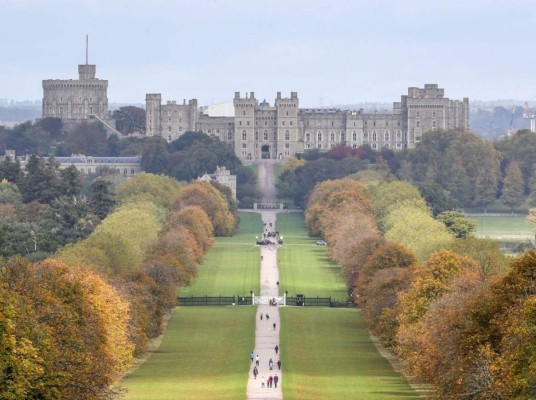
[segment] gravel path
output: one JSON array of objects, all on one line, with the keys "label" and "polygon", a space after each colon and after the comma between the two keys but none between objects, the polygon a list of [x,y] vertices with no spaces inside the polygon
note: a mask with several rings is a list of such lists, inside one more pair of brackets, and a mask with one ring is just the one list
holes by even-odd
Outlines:
[{"label": "gravel path", "polygon": [[[279,310],[277,306],[259,305],[257,309],[256,320],[256,333],[254,354],[259,357],[258,376],[254,378],[253,371],[256,361],[251,362],[247,390],[247,400],[264,399],[283,399],[281,388],[283,373],[283,365],[279,371],[277,364],[279,357],[275,350],[275,345],[279,346],[279,333],[280,321]],[[260,296],[278,297],[278,287],[277,283],[279,279],[277,263],[277,248],[273,246],[261,246],[261,254],[260,267],[261,291]],[[275,181],[273,163],[267,160],[259,164],[259,180],[261,192],[263,196],[263,202],[275,203]],[[261,211],[262,219],[268,229],[275,231],[276,211]],[[279,378],[278,387],[266,388],[266,382],[269,376],[275,376],[276,373]],[[272,359],[274,365],[273,370],[269,368],[269,359]],[[265,227],[260,226],[259,232]],[[265,385],[261,387],[264,379]]]}]

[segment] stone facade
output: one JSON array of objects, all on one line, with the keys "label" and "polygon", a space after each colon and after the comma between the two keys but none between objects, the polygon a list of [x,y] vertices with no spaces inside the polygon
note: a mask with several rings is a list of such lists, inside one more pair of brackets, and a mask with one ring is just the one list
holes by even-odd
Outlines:
[{"label": "stone facade", "polygon": [[60,118],[64,121],[69,121],[76,122],[86,120],[93,117],[103,120],[108,119],[108,102],[107,93],[108,81],[95,78],[96,70],[96,65],[83,64],[78,66],[79,79],[75,80],[71,79],[67,80],[51,79],[42,81],[44,95],[42,103],[42,114],[43,118],[50,117],[55,117]]},{"label": "stone facade", "polygon": [[444,97],[444,89],[439,88],[437,84],[427,84],[422,88],[410,87],[407,95],[403,95],[400,102],[394,102],[392,113],[365,113],[361,110],[321,109],[300,109],[297,92],[291,92],[290,97],[282,97],[278,91],[273,107],[266,101],[259,102],[252,91],[243,97],[236,91],[233,101],[235,117],[219,117],[206,115],[197,106],[197,100],[184,101],[181,106],[172,101],[162,106],[160,94],[147,94],[146,100],[147,114],[147,136],[160,135],[169,141],[174,140],[187,131],[198,131],[217,136],[234,149],[236,155],[243,160],[256,160],[264,158],[283,159],[314,149],[325,151],[340,145],[356,147],[366,144],[377,150],[385,147],[395,150],[414,147],[421,140],[424,133],[435,130],[469,130],[469,99],[451,100]]},{"label": "stone facade", "polygon": [[210,182],[215,181],[221,184],[230,188],[235,201],[237,200],[236,193],[236,181],[237,175],[231,175],[230,171],[224,166],[220,167],[218,166],[213,174],[209,174],[205,173],[202,177],[198,178],[198,181]]}]

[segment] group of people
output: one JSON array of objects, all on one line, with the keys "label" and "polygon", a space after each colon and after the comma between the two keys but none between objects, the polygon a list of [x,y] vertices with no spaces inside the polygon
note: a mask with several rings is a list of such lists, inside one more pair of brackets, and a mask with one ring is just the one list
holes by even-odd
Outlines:
[{"label": "group of people", "polygon": [[277,387],[279,380],[277,373],[273,376],[270,375],[266,381],[265,383],[265,380],[264,375],[261,379],[261,387],[264,388],[265,386],[269,388],[273,387],[277,388]]}]

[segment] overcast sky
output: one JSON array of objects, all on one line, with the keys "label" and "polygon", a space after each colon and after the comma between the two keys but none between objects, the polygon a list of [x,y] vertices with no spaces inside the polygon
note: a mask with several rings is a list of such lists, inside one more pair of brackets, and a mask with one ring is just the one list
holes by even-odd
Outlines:
[{"label": "overcast sky", "polygon": [[364,102],[396,102],[409,86],[422,86],[426,83],[439,83],[449,98],[536,100],[536,2],[527,0],[367,0],[142,0],[0,0],[0,98],[20,100],[42,99],[42,79],[78,79],[77,65],[85,63],[85,35],[89,33],[89,63],[97,65],[97,78],[109,80],[108,94],[109,102],[145,103],[145,93],[162,93],[163,100],[197,98],[200,105],[230,101],[236,91],[254,91],[259,100],[266,98],[271,104],[278,90],[285,96],[297,90],[302,108]]}]

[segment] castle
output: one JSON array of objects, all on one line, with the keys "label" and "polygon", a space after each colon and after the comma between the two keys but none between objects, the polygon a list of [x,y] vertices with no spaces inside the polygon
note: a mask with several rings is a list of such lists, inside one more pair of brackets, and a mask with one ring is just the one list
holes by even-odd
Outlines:
[{"label": "castle", "polygon": [[[444,96],[444,90],[436,84],[425,84],[424,88],[410,87],[407,95],[402,95],[400,102],[394,102],[392,113],[366,113],[362,110],[323,109],[299,108],[298,92],[291,92],[289,97],[283,97],[279,91],[272,106],[266,101],[258,102],[253,91],[242,96],[239,92],[235,92],[231,112],[216,113],[208,107],[199,108],[196,98],[182,104],[172,101],[162,104],[161,94],[146,94],[146,136],[163,136],[169,143],[188,131],[200,131],[209,135],[214,135],[234,149],[236,155],[242,160],[283,159],[315,149],[325,151],[341,145],[356,148],[366,144],[377,150],[384,148],[396,150],[415,147],[425,132],[436,130],[467,130],[469,126],[469,99],[452,100]],[[79,80],[43,80],[43,117],[58,117],[67,122],[76,122],[96,118],[115,131],[108,121],[108,104],[107,93],[108,81],[95,78],[96,66],[88,64],[86,47],[86,63],[78,66]]]},{"label": "castle", "polygon": [[407,95],[401,96],[401,101],[393,103],[393,111],[389,113],[365,113],[361,110],[321,109],[300,109],[297,92],[291,92],[290,97],[282,97],[278,91],[273,107],[266,101],[258,102],[253,91],[243,97],[236,91],[233,99],[234,115],[211,115],[198,107],[197,100],[193,99],[179,104],[172,100],[162,105],[161,94],[146,94],[146,136],[160,135],[168,141],[173,141],[187,131],[198,131],[217,136],[234,149],[236,155],[242,160],[283,159],[314,149],[325,151],[340,145],[356,148],[366,144],[377,150],[384,148],[396,150],[415,147],[425,132],[436,130],[467,130],[469,126],[469,99],[452,100],[444,96],[444,90],[436,84],[425,84],[424,88],[409,87]]},{"label": "castle", "polygon": [[78,65],[79,79],[77,80],[70,79],[66,80],[52,79],[42,81],[43,90],[42,113],[43,118],[52,117],[60,118],[64,121],[71,122],[79,122],[94,117],[104,122],[108,117],[108,100],[107,95],[108,81],[96,78],[96,65],[88,64],[88,39],[86,36],[86,63]]}]

